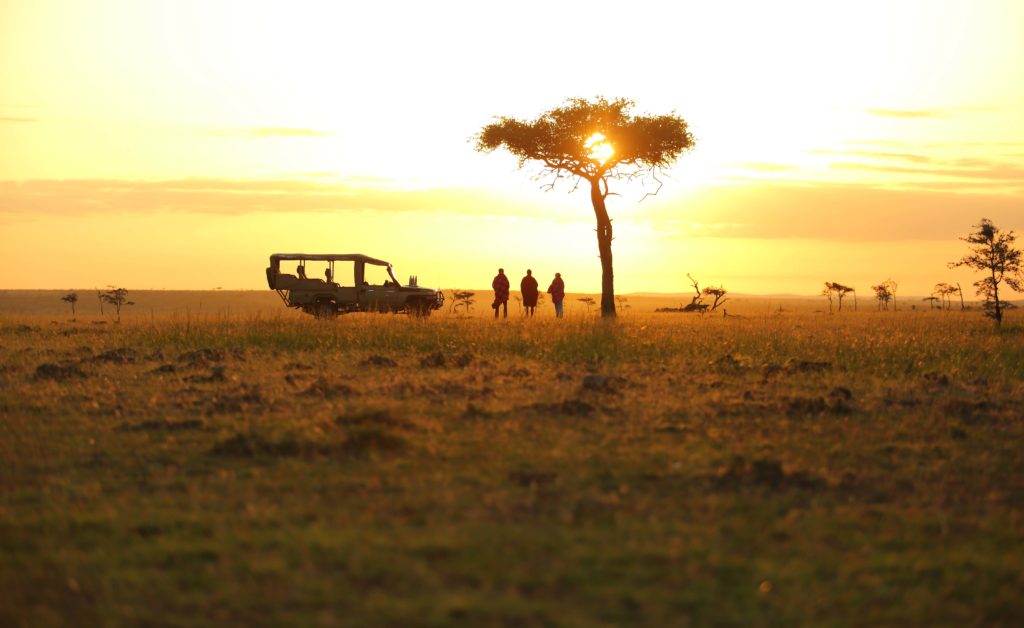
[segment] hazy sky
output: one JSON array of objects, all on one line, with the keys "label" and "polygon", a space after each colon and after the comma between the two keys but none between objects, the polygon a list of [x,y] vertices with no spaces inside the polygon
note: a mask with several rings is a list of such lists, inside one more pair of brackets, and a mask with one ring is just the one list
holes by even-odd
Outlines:
[{"label": "hazy sky", "polygon": [[815,294],[826,279],[867,288],[889,276],[901,281],[901,292],[927,293],[936,281],[970,281],[970,275],[944,268],[964,251],[957,239],[984,215],[1004,227],[1024,231],[1024,6],[1019,0],[659,2],[275,2],[212,0],[0,0],[0,288],[123,286],[130,288],[259,288],[271,252],[360,252],[394,261],[400,277],[414,272],[429,286],[484,287],[500,264],[516,277],[529,266],[543,280],[561,270],[572,290],[599,290],[600,274],[588,193],[546,192],[507,155],[475,153],[470,138],[495,115],[533,116],[571,96],[632,97],[639,113],[675,111],[691,124],[698,147],[679,161],[658,197],[643,200],[643,184],[614,188],[609,207],[616,226],[615,261],[618,291],[687,291],[686,272],[739,292]]}]

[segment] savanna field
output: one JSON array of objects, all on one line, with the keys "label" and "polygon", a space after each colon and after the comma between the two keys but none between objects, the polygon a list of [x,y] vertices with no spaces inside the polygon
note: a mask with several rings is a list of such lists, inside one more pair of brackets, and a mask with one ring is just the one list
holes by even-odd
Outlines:
[{"label": "savanna field", "polygon": [[534,626],[881,625],[1018,626],[1024,623],[1024,319],[1012,311],[999,335],[979,312],[900,311],[816,312],[825,302],[802,308],[728,305],[730,315],[656,314],[637,306],[608,324],[577,306],[561,321],[542,306],[538,319],[493,321],[479,304],[470,316],[443,311],[424,321],[400,315],[348,315],[327,323],[278,309],[162,311],[140,299],[119,324],[89,311],[72,322],[54,295],[44,295],[57,314],[15,307],[9,295],[0,316],[0,625],[13,626],[88,625]]}]

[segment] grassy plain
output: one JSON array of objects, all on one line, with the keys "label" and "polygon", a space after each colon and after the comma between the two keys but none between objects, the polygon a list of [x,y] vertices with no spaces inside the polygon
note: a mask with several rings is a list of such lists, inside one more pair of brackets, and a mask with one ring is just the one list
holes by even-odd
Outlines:
[{"label": "grassy plain", "polygon": [[818,314],[809,309],[772,314],[759,306],[736,318],[630,312],[611,325],[577,312],[566,320],[437,316],[425,321],[386,315],[351,315],[329,324],[286,314],[135,315],[119,325],[11,314],[0,319],[0,625],[676,625],[1021,625],[1024,621],[1024,335],[1019,315],[998,336],[976,311]]}]

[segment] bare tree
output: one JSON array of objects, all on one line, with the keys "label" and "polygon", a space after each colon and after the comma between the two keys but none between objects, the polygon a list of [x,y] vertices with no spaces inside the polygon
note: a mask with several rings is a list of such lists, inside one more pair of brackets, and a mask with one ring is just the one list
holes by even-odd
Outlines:
[{"label": "bare tree", "polygon": [[75,292],[71,292],[60,298],[63,301],[69,303],[72,310],[73,320],[74,322],[76,319],[76,304],[79,300],[79,296]]},{"label": "bare tree", "polygon": [[835,293],[833,289],[833,283],[825,281],[823,291],[822,289],[821,295],[826,297],[828,299],[829,309],[829,313],[831,314],[833,310],[833,297]]},{"label": "bare tree", "polygon": [[600,96],[592,101],[580,98],[568,99],[565,105],[549,110],[531,122],[502,116],[495,122],[484,127],[477,137],[477,150],[487,152],[503,147],[518,159],[521,168],[528,161],[541,163],[541,176],[552,177],[545,189],[552,189],[560,179],[575,179],[574,190],[585,180],[590,186],[591,200],[597,224],[597,241],[602,270],[601,314],[605,317],[615,317],[614,280],[612,256],[612,223],[606,208],[610,179],[629,180],[649,178],[661,185],[657,173],[694,146],[695,141],[684,119],[675,114],[634,116],[629,113],[635,105],[633,101],[621,98],[610,101]]},{"label": "bare tree", "polygon": [[109,286],[110,290],[103,292],[100,296],[101,302],[105,302],[113,306],[115,310],[118,324],[121,322],[120,316],[121,308],[125,306],[134,305],[134,302],[127,299],[127,290],[123,288],[119,288],[114,286]]},{"label": "bare tree", "polygon": [[978,230],[961,239],[969,244],[969,254],[954,262],[949,263],[950,268],[965,266],[976,270],[985,272],[989,275],[974,283],[977,295],[984,297],[983,306],[985,315],[993,319],[997,328],[1001,328],[1005,303],[1000,299],[999,288],[1004,282],[1010,289],[1020,292],[1024,291],[1024,267],[1022,267],[1022,251],[1014,246],[1017,237],[1013,231],[1003,232],[988,219],[984,218],[974,227]]},{"label": "bare tree", "polygon": [[697,312],[702,314],[707,311],[709,306],[703,302],[705,295],[702,291],[697,280],[687,273],[687,277],[688,277],[694,290],[694,295],[691,299],[691,303],[685,306],[680,308],[680,311],[687,312]]},{"label": "bare tree", "polygon": [[893,309],[895,312],[897,309],[896,298],[898,286],[899,286],[898,282],[889,277],[883,284],[887,286],[891,294]]},{"label": "bare tree", "polygon": [[962,288],[959,282],[956,285],[956,292],[959,297],[961,308],[961,312],[966,310],[963,294]]}]

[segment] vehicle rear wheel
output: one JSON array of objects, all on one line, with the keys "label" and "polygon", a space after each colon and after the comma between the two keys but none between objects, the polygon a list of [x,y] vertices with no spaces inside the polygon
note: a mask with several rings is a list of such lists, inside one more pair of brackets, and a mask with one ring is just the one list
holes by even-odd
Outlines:
[{"label": "vehicle rear wheel", "polygon": [[337,315],[337,305],[332,301],[321,301],[314,304],[313,313],[314,317],[321,320],[333,320]]}]

